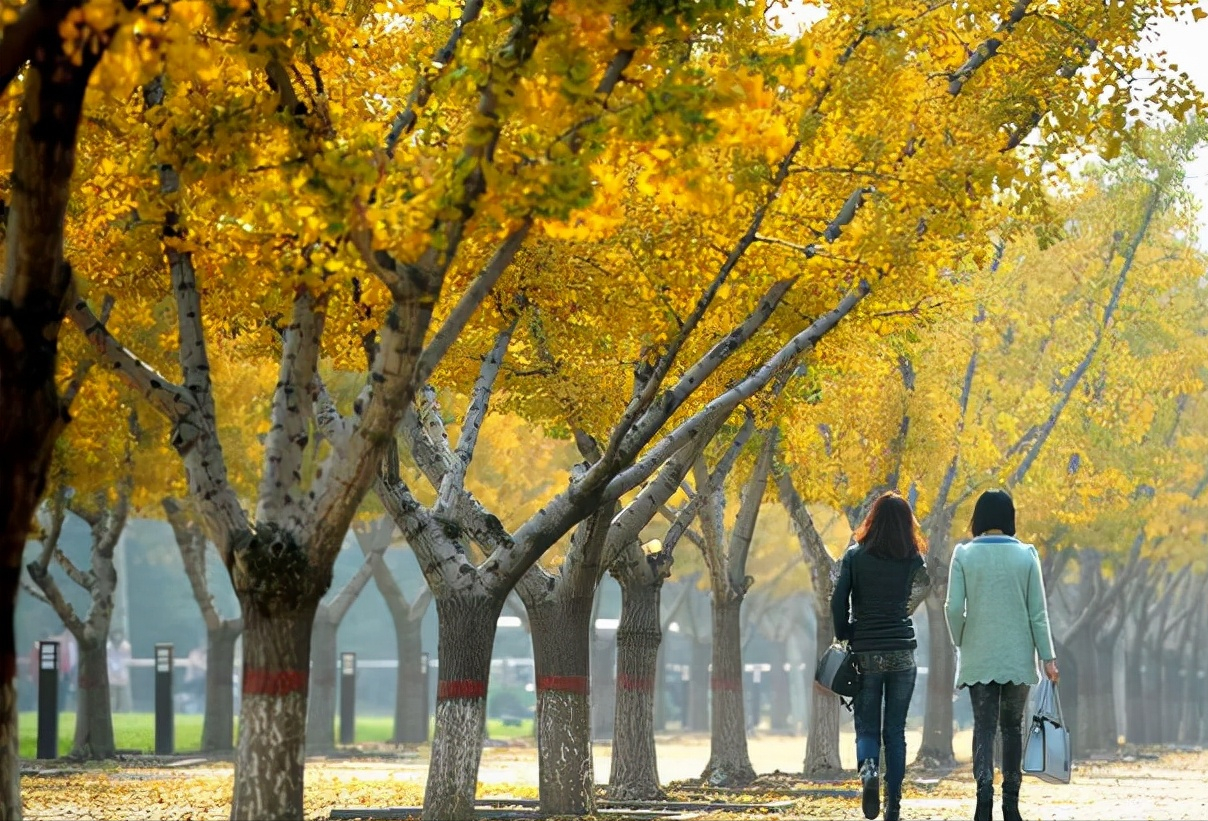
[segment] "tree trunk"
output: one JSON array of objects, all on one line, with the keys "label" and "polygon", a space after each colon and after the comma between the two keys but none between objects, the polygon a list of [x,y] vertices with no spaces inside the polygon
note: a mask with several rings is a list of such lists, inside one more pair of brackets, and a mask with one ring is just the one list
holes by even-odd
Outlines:
[{"label": "tree trunk", "polygon": [[1083,633],[1069,637],[1070,641],[1059,649],[1055,648],[1059,658],[1064,658],[1066,653],[1071,653],[1079,674],[1073,684],[1073,689],[1065,688],[1066,692],[1073,697],[1063,708],[1080,730],[1078,740],[1071,740],[1073,754],[1078,757],[1089,751],[1103,749],[1100,714],[1096,712],[1100,707],[1096,691],[1101,686],[1098,680],[1097,655],[1093,639]]},{"label": "tree trunk", "polygon": [[21,812],[19,783],[20,779],[17,690],[15,677],[0,676],[0,781],[3,785],[0,789],[0,819],[21,819]]},{"label": "tree trunk", "polygon": [[395,696],[393,743],[423,744],[428,741],[429,730],[427,696],[427,671],[422,662],[422,618],[413,619],[404,614],[401,619],[395,618],[397,656],[399,665]]},{"label": "tree trunk", "polygon": [[711,681],[713,704],[711,719],[711,749],[709,761],[701,777],[714,786],[731,787],[744,786],[754,780],[755,773],[750,761],[746,734],[743,689],[743,669],[741,635],[741,596],[715,592],[713,606],[713,667]]},{"label": "tree trunk", "polygon": [[1163,646],[1161,656],[1163,668],[1163,688],[1159,706],[1162,717],[1162,744],[1172,744],[1178,741],[1178,723],[1181,713],[1181,701],[1183,668],[1181,652]]},{"label": "tree trunk", "polygon": [[55,31],[69,6],[41,15],[47,19],[33,35],[39,44],[23,72],[23,97],[12,147],[12,169],[7,199],[6,262],[0,283],[0,401],[0,455],[0,708],[0,818],[21,818],[16,699],[17,651],[15,640],[15,613],[22,561],[31,520],[44,491],[55,441],[69,418],[56,386],[57,341],[66,303],[73,293],[71,268],[63,261],[63,230],[74,168],[78,125],[90,76],[105,49],[105,45],[68,54]]},{"label": "tree trunk", "polygon": [[622,601],[620,621],[617,634],[617,666],[615,716],[609,793],[616,800],[655,800],[663,797],[657,766],[657,755],[654,735],[656,709],[654,701],[659,688],[662,635],[660,619],[661,579],[655,584],[621,578]]},{"label": "tree trunk", "polygon": [[1144,654],[1144,639],[1133,630],[1125,639],[1125,668],[1126,740],[1131,744],[1144,744],[1147,738],[1146,716],[1144,707],[1145,697],[1143,681],[1144,675],[1142,670]]},{"label": "tree trunk", "polygon": [[[657,732],[665,732],[667,723],[667,709],[668,695],[666,691],[666,652],[660,628],[660,636],[653,681],[654,686],[653,701],[653,729]],[[620,640],[618,636],[618,683],[620,679],[621,659]],[[617,731],[619,736],[619,721],[615,721],[618,726]],[[614,747],[617,742],[614,738]]]},{"label": "tree trunk", "polygon": [[454,595],[437,600],[439,672],[435,729],[422,816],[425,821],[468,821],[475,818],[474,801],[486,719],[486,698],[492,649],[502,601],[485,596],[471,597]]},{"label": "tree trunk", "polygon": [[929,634],[927,693],[922,742],[916,760],[917,764],[926,768],[948,769],[955,766],[953,743],[953,689],[955,685],[955,652],[948,630],[944,610],[944,601],[940,596],[932,595],[926,598]]},{"label": "tree trunk", "polygon": [[595,628],[593,619],[589,631],[591,636],[589,662],[594,694],[589,706],[590,714],[590,738],[594,741],[610,741],[614,739],[615,699],[615,670],[617,650],[617,639],[614,631],[602,631]]},{"label": "tree trunk", "polygon": [[240,595],[244,617],[242,697],[232,812],[232,819],[302,819],[304,814],[303,799],[307,698],[311,630],[317,605],[301,603],[292,610],[270,613],[256,600]]},{"label": "tree trunk", "polygon": [[234,749],[234,705],[233,682],[235,646],[242,629],[241,620],[223,622],[217,629],[207,630],[206,696],[201,747],[203,752],[227,752]]},{"label": "tree trunk", "polygon": [[1145,725],[1146,731],[1145,744],[1163,744],[1163,733],[1162,712],[1160,703],[1164,692],[1164,665],[1162,657],[1162,643],[1164,639],[1165,629],[1164,618],[1156,630],[1156,636],[1145,649],[1144,675],[1142,680],[1144,699],[1142,705],[1145,715]]},{"label": "tree trunk", "polygon": [[306,749],[312,753],[326,753],[335,750],[335,730],[337,671],[337,626],[324,612],[325,608],[321,605],[315,619],[311,635],[311,662],[306,734]]},{"label": "tree trunk", "polygon": [[[807,778],[832,777],[842,771],[840,752],[840,705],[838,697],[813,683],[812,676],[807,682],[811,700],[805,758],[803,764],[803,773]],[[815,595],[814,599],[816,614],[816,655],[820,656],[824,648],[829,647],[834,638],[833,621],[828,601]]]},{"label": "tree trunk", "polygon": [[594,774],[591,743],[590,660],[592,602],[589,598],[555,595],[538,606],[528,608],[534,656],[536,683],[536,709],[540,806],[543,813],[556,816],[594,814]]},{"label": "tree trunk", "polygon": [[695,732],[702,732],[709,728],[710,703],[709,692],[709,666],[711,651],[711,644],[693,635],[689,669],[689,703],[686,707],[688,717],[686,729]]},{"label": "tree trunk", "polygon": [[1116,699],[1115,656],[1119,635],[1115,632],[1111,637],[1103,639],[1091,639],[1094,643],[1094,660],[1095,688],[1092,701],[1096,702],[1097,717],[1095,722],[1098,726],[1098,746],[1089,746],[1085,749],[1097,751],[1116,751],[1119,745],[1120,730],[1117,715]]},{"label": "tree trunk", "polygon": [[112,759],[116,750],[115,746],[108,678],[108,664],[105,640],[104,636],[91,642],[78,641],[79,651],[77,686],[76,724],[71,757],[89,760]]}]

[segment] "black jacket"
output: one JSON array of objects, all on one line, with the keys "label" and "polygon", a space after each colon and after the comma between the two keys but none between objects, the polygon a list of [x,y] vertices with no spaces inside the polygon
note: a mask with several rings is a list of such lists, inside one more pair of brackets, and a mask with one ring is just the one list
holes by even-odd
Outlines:
[{"label": "black jacket", "polygon": [[930,583],[924,559],[920,557],[904,560],[879,558],[870,554],[860,544],[847,549],[842,559],[831,603],[835,634],[839,640],[846,640],[854,652],[905,650],[917,647],[911,614],[925,596]]}]

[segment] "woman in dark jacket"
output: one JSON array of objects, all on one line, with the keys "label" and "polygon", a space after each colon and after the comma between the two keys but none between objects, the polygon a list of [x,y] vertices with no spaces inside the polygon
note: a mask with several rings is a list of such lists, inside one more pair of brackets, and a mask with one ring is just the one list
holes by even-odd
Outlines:
[{"label": "woman in dark jacket", "polygon": [[926,595],[930,582],[923,557],[927,544],[908,501],[893,491],[880,496],[854,535],[855,543],[842,557],[831,605],[837,639],[849,642],[860,672],[860,688],[854,701],[854,718],[864,814],[869,820],[878,817],[880,807],[879,760],[883,744],[886,760],[885,821],[898,821],[906,760],[905,724],[917,674],[914,650],[917,646],[911,615]]}]

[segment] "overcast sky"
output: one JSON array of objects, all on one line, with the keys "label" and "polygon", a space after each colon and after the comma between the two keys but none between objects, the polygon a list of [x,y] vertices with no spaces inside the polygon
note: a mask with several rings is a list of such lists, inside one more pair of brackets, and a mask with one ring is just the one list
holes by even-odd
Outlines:
[{"label": "overcast sky", "polygon": [[[1156,30],[1158,37],[1152,47],[1154,51],[1164,51],[1169,61],[1188,74],[1202,91],[1208,92],[1208,18],[1193,23],[1189,14],[1185,22],[1164,21]],[[1199,245],[1208,250],[1208,149],[1201,150],[1197,158],[1188,169],[1188,184],[1200,203],[1199,221],[1200,227]],[[820,16],[817,6],[809,6],[801,2],[795,2],[790,10],[777,13],[786,27],[793,24],[804,25]]]}]

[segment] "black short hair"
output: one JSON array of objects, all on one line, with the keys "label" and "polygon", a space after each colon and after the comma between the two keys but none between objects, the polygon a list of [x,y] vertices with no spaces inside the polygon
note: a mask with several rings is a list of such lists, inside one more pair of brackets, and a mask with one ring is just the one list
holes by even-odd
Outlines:
[{"label": "black short hair", "polygon": [[971,522],[972,536],[977,537],[990,530],[999,530],[1010,537],[1016,534],[1015,517],[1015,508],[1011,497],[1005,490],[995,489],[984,492],[979,498],[974,509]]}]

